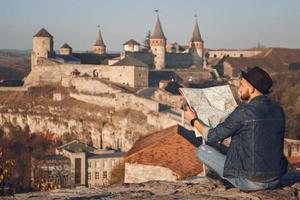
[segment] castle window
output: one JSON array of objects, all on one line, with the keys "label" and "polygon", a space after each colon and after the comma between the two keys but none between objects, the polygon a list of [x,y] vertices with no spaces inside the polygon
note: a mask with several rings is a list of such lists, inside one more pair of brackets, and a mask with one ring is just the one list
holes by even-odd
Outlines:
[{"label": "castle window", "polygon": [[214,54],[214,58],[218,57],[216,56],[218,55]]},{"label": "castle window", "polygon": [[243,54],[240,54],[240,57],[243,57]]},{"label": "castle window", "polygon": [[91,168],[91,162],[88,162],[88,168]]},{"label": "castle window", "polygon": [[95,172],[95,179],[98,180],[99,180],[100,176],[99,177],[99,172]]},{"label": "castle window", "polygon": [[107,171],[103,171],[103,179],[107,179]]},{"label": "castle window", "polygon": [[91,174],[92,173],[88,172],[88,180],[91,180]]}]

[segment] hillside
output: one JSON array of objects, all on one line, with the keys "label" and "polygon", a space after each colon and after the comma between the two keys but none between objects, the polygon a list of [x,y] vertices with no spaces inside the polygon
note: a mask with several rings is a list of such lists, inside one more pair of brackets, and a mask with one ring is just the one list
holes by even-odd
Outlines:
[{"label": "hillside", "polygon": [[256,56],[252,57],[229,57],[222,59],[211,59],[211,63],[222,68],[223,62],[229,63],[233,68],[237,75],[241,70],[245,70],[254,66],[259,66],[265,69],[270,72],[277,72],[281,71],[281,72],[289,70],[293,67],[295,69],[300,69],[300,49],[277,48],[267,48],[262,50],[262,53]]},{"label": "hillside", "polygon": [[11,80],[22,79],[26,76],[27,76],[30,71],[30,52],[26,51],[16,50],[0,50],[0,80]]}]

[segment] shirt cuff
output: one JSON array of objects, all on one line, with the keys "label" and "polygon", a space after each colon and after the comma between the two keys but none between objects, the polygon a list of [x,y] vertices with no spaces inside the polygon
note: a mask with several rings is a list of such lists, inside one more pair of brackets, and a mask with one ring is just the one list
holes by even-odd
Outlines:
[{"label": "shirt cuff", "polygon": [[194,129],[196,137],[198,137],[202,136],[202,138],[206,141],[207,141],[208,133],[210,128],[205,126],[204,129],[204,130],[201,134],[200,132],[195,126]]}]

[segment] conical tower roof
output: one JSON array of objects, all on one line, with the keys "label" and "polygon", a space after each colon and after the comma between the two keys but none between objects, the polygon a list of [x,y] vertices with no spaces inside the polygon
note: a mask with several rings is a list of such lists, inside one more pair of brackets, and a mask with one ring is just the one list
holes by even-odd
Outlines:
[{"label": "conical tower roof", "polygon": [[53,38],[53,36],[44,28],[42,28],[39,32],[34,35],[34,37],[44,37]]},{"label": "conical tower roof", "polygon": [[201,37],[200,31],[198,23],[198,21],[196,20],[193,32],[192,37],[190,41],[191,42],[203,42],[202,38]]},{"label": "conical tower roof", "polygon": [[151,39],[162,39],[166,40],[166,38],[163,32],[160,21],[159,17],[157,17],[157,20],[153,34],[151,35]]},{"label": "conical tower roof", "polygon": [[99,30],[96,42],[95,41],[94,46],[105,46],[104,42],[103,41],[102,34],[101,36],[101,31]]}]

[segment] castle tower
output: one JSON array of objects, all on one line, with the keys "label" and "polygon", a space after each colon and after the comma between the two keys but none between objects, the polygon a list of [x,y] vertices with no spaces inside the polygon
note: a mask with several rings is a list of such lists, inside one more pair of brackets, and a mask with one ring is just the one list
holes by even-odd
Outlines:
[{"label": "castle tower", "polygon": [[166,38],[163,33],[160,21],[158,16],[157,15],[157,20],[154,31],[150,38],[150,45],[151,51],[154,55],[154,61],[155,69],[159,70],[165,68],[165,61],[166,43]]},{"label": "castle tower", "polygon": [[204,41],[202,40],[201,36],[197,19],[196,20],[193,32],[192,37],[189,43],[189,47],[191,55],[192,55],[193,65],[195,65],[197,67],[201,67],[203,62],[204,45]]},{"label": "castle tower", "polygon": [[103,41],[102,34],[101,36],[101,31],[99,30],[96,42],[95,43],[93,46],[93,50],[92,48],[93,53],[100,54],[105,54],[106,52],[106,46]]},{"label": "castle tower", "polygon": [[66,43],[60,47],[59,53],[62,55],[72,55],[72,48]]},{"label": "castle tower", "polygon": [[49,58],[54,57],[55,52],[53,50],[53,37],[46,29],[42,28],[38,33],[33,36],[33,47],[31,55],[31,66],[34,66],[38,64],[38,58]]}]

